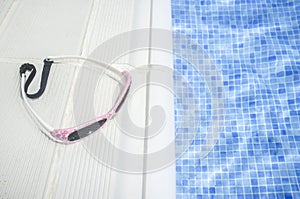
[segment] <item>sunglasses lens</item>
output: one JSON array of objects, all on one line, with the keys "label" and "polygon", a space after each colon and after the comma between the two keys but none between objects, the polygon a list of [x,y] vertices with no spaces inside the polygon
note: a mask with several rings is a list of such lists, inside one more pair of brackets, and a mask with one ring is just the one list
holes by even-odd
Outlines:
[{"label": "sunglasses lens", "polygon": [[68,136],[68,141],[75,141],[83,138],[89,135],[97,130],[103,126],[107,120],[108,119],[105,119],[101,120],[91,124],[92,125],[87,126],[76,131],[75,131]]}]

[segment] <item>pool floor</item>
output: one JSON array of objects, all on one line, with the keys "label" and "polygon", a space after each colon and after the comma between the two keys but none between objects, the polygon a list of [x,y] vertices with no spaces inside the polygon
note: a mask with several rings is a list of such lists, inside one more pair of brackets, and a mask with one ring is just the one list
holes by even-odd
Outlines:
[{"label": "pool floor", "polygon": [[[174,57],[174,64],[175,72],[186,78],[188,87],[192,90],[195,100],[199,99],[197,108],[200,112],[194,118],[194,126],[181,126],[185,109],[196,109],[187,105],[187,101],[181,99],[192,96],[183,94],[188,91],[175,82],[175,111],[177,136],[182,132],[190,133],[196,129],[195,137],[188,148],[178,159],[176,163],[176,176],[177,198],[270,198],[300,198],[300,71],[300,1],[280,0],[204,0],[199,1],[185,0],[172,0],[172,13],[173,31],[186,37],[193,43],[192,48],[201,48],[217,69],[219,74],[222,78],[225,110],[224,115],[224,121],[218,140],[208,155],[204,157],[200,156],[199,150],[206,127],[211,124],[210,106],[211,100],[210,92],[203,77],[197,75],[196,66],[192,65],[193,60],[186,60],[180,57],[180,53]],[[186,45],[176,45],[175,52],[182,52],[190,47]]]}]

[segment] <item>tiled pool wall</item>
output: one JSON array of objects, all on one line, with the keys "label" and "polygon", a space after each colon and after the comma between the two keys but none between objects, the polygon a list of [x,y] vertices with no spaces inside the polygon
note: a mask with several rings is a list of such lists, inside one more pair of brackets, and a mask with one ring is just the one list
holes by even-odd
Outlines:
[{"label": "tiled pool wall", "polygon": [[[222,76],[225,98],[225,111],[224,125],[220,133],[220,137],[213,149],[205,158],[200,158],[198,149],[201,144],[201,137],[206,131],[198,129],[196,138],[188,149],[176,162],[176,176],[177,198],[274,198],[300,198],[300,52],[300,1],[282,0],[203,0],[199,1],[185,0],[172,0],[172,13],[173,31],[181,34],[192,40],[208,55]],[[205,87],[205,81],[197,76],[192,66],[186,61],[177,56],[174,60],[175,71],[188,79],[188,85],[198,93],[200,107],[209,107],[210,99],[209,92]],[[175,104],[175,111],[177,134],[185,132],[189,133],[196,128],[188,125],[181,132],[178,127],[182,119],[182,111],[191,108],[182,99],[189,96],[182,94],[187,91],[177,84],[175,78],[175,89],[176,93]],[[200,111],[194,122],[203,127],[211,123],[202,124],[200,123],[210,117],[209,111]],[[180,49],[175,49],[184,51],[185,45]]]}]

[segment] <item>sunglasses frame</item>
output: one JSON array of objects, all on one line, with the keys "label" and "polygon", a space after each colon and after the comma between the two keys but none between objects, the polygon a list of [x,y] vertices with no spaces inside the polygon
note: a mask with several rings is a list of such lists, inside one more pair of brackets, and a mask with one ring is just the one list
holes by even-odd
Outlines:
[{"label": "sunglasses frame", "polygon": [[[125,82],[121,92],[116,101],[114,105],[106,114],[96,117],[96,118],[82,124],[73,127],[60,129],[56,129],[47,124],[41,117],[39,117],[32,107],[28,102],[25,90],[26,76],[25,72],[21,74],[21,95],[25,105],[27,109],[32,115],[34,119],[44,133],[53,140],[60,143],[68,144],[77,142],[87,137],[92,134],[103,126],[107,121],[112,119],[116,114],[119,110],[124,102],[129,92],[132,80],[131,76],[129,72],[125,70],[125,71],[121,72],[113,67],[95,60],[89,58],[72,56],[67,56],[63,57],[49,57],[44,60],[51,61],[53,64],[62,62],[62,60],[71,59],[78,59],[88,61],[110,70],[118,75],[125,77]],[[89,127],[95,127],[93,126],[98,125],[96,129],[90,129],[89,132],[85,132],[84,136],[80,136],[78,132],[79,132],[85,129],[89,130]]]}]

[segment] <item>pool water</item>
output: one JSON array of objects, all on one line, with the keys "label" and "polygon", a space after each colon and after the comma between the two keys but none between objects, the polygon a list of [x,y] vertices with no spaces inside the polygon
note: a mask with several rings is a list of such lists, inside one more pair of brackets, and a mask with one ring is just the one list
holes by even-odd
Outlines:
[{"label": "pool water", "polygon": [[[196,44],[191,46],[202,50],[208,56],[222,78],[225,108],[222,128],[215,144],[206,156],[201,156],[199,151],[209,125],[213,124],[210,112],[211,94],[206,85],[205,78],[198,76],[191,60],[180,59],[180,52],[186,51],[187,45],[174,45],[174,51],[179,52],[174,58],[174,65],[175,73],[179,74],[187,80],[188,89],[183,89],[182,84],[175,83],[175,112],[176,136],[186,133],[195,133],[194,137],[186,151],[178,157],[176,164],[176,190],[178,199],[187,198],[300,198],[300,29],[300,1],[284,0],[203,0],[199,1],[185,0],[172,0],[172,16],[173,30],[176,34],[180,34]],[[193,117],[194,125],[181,126],[184,115],[186,109],[197,109]],[[193,90],[193,97],[198,107],[189,106],[190,100],[183,100],[191,96],[184,93]]]}]

